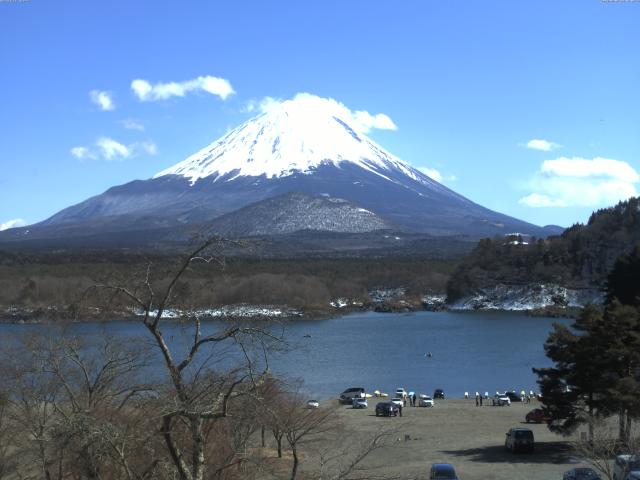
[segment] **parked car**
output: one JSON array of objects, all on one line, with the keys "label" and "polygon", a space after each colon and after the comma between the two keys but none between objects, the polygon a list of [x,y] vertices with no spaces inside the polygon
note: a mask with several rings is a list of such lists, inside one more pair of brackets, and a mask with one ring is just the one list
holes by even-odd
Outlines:
[{"label": "parked car", "polygon": [[527,423],[549,423],[551,420],[551,418],[543,409],[537,408],[532,410],[526,414],[525,419]]},{"label": "parked car", "polygon": [[380,402],[376,405],[375,412],[376,416],[397,416],[398,412],[398,406],[390,402]]},{"label": "parked car", "polygon": [[425,394],[420,394],[418,398],[418,406],[421,407],[433,407],[434,405],[434,401],[432,398]]},{"label": "parked car", "polygon": [[613,476],[613,480],[626,480],[631,473],[640,472],[640,455],[636,454],[634,455],[626,454],[624,455],[618,455],[615,460]]},{"label": "parked car", "polygon": [[312,408],[310,409],[319,408],[319,402],[316,400],[308,400],[307,403],[307,408]]},{"label": "parked car", "polygon": [[403,399],[407,398],[408,394],[406,390],[403,388],[397,388],[395,393],[395,397],[398,397]]},{"label": "parked car", "polygon": [[398,397],[395,397],[391,399],[391,403],[399,407],[403,407],[404,405],[404,401],[402,398]]},{"label": "parked car", "polygon": [[512,428],[506,433],[505,444],[505,448],[514,453],[518,451],[525,451],[532,452],[534,449],[534,436],[532,431],[527,428]]},{"label": "parked car", "polygon": [[347,389],[340,394],[339,401],[342,403],[351,404],[353,399],[357,397],[360,398],[365,398],[365,392],[364,388],[360,387],[353,387]]},{"label": "parked car", "polygon": [[368,408],[368,403],[366,398],[362,398],[356,397],[352,400],[352,405],[354,409],[359,409]]},{"label": "parked car", "polygon": [[436,389],[434,392],[433,397],[435,399],[445,399],[445,394],[444,390],[440,389]]},{"label": "parked car", "polygon": [[640,471],[631,471],[628,475],[625,480],[640,480]]},{"label": "parked car", "polygon": [[523,400],[522,399],[521,395],[514,391],[507,391],[503,394],[509,398],[510,402],[520,402]]},{"label": "parked car", "polygon": [[446,463],[433,463],[431,467],[430,472],[429,479],[432,480],[459,480],[459,479],[452,464]]},{"label": "parked car", "polygon": [[585,467],[577,467],[579,468],[574,468],[565,472],[563,476],[563,480],[602,480],[600,475],[595,471],[591,468]]},{"label": "parked car", "polygon": [[492,397],[492,405],[495,406],[509,406],[511,405],[511,401],[508,396],[507,396],[503,394],[497,394]]}]

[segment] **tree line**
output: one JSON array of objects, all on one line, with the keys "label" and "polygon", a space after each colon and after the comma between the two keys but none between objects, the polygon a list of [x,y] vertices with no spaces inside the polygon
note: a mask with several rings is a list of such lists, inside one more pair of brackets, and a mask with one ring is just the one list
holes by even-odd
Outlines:
[{"label": "tree line", "polygon": [[[426,292],[444,292],[447,280],[456,263],[452,260],[441,261],[424,258],[344,259],[252,259],[226,256],[224,268],[212,269],[200,264],[193,265],[176,286],[185,302],[200,308],[241,303],[287,305],[292,307],[315,310],[328,309],[330,301],[337,297],[346,297],[366,304],[369,300],[368,290],[378,287],[406,287],[408,295],[417,297]],[[104,258],[90,254],[67,255],[55,253],[31,257],[19,254],[0,253],[0,311],[14,308],[39,312],[41,317],[51,317],[55,314],[68,317],[74,314],[68,309],[79,302],[78,294],[96,283],[128,285],[135,278],[137,282],[149,263],[154,265],[151,275],[157,284],[163,284],[180,262],[180,257],[160,255],[117,255],[113,252],[106,252]],[[123,308],[126,303],[117,298],[110,303],[114,309]]]},{"label": "tree line", "polygon": [[509,284],[552,283],[573,288],[602,287],[614,263],[619,256],[628,253],[640,240],[640,198],[631,198],[612,207],[595,211],[585,225],[575,224],[559,235],[544,239],[524,238],[519,241],[504,236],[481,240],[473,251],[462,260],[447,283],[447,293],[450,301],[455,301],[480,289],[493,286],[500,283]]}]

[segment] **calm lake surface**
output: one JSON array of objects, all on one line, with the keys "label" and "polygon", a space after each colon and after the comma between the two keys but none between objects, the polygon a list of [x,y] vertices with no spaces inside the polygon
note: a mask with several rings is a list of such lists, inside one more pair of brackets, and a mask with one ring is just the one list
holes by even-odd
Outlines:
[{"label": "calm lake surface", "polygon": [[[449,397],[461,397],[466,390],[473,395],[476,391],[494,393],[498,390],[537,390],[536,379],[530,368],[550,365],[542,347],[555,322],[569,324],[572,320],[530,317],[518,313],[490,312],[419,312],[400,314],[367,312],[329,319],[288,322],[284,327],[286,337],[295,347],[292,351],[270,357],[271,368],[275,373],[304,380],[303,390],[311,397],[330,398],[352,386],[363,386],[367,391],[380,390],[391,394],[398,387],[431,394],[435,388],[443,388]],[[126,338],[144,336],[145,330],[138,322],[87,323],[74,325],[72,331],[87,336],[117,335]],[[0,334],[7,335],[11,333],[42,328],[37,325],[18,325],[2,324]],[[163,331],[174,340],[184,334],[184,328],[166,321]],[[427,352],[433,353],[431,359],[426,356]]]}]

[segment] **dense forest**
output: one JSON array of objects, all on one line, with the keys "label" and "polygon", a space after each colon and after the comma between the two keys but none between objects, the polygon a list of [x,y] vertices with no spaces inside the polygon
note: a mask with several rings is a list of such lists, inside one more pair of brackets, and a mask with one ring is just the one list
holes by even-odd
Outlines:
[{"label": "dense forest", "polygon": [[[420,295],[426,292],[444,292],[449,276],[457,264],[457,260],[437,260],[425,258],[323,259],[257,259],[221,256],[221,264],[212,269],[210,265],[195,263],[182,278],[178,288],[187,303],[186,308],[198,308],[245,303],[257,305],[278,305],[317,311],[327,310],[332,299],[339,297],[347,298],[366,304],[370,302],[369,291],[375,288],[404,288],[408,298],[414,298],[416,306],[420,304]],[[161,284],[176,269],[183,257],[177,255],[127,254],[120,252],[101,252],[78,254],[55,253],[27,254],[0,252],[0,312],[10,309],[35,311],[40,310],[45,317],[52,317],[49,307],[62,314],[78,303],[83,291],[95,284],[135,285],[146,275],[148,266],[152,278]]]},{"label": "dense forest", "polygon": [[590,217],[586,225],[575,224],[560,235],[545,239],[523,238],[516,235],[509,237],[499,237],[481,240],[473,251],[462,261],[449,280],[447,290],[449,301],[455,301],[479,289],[501,284],[551,283],[573,288],[603,287],[616,258],[631,251],[640,241],[640,198],[632,198],[613,207],[595,211]]}]

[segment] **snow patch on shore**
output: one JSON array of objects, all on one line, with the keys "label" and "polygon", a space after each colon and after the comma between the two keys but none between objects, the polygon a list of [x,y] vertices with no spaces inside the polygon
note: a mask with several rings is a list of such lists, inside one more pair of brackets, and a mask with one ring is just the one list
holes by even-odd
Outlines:
[{"label": "snow patch on shore", "polygon": [[473,294],[448,305],[450,310],[499,310],[522,311],[539,309],[549,307],[582,307],[589,303],[601,304],[603,300],[603,293],[597,289],[571,289],[553,284],[504,285],[499,284],[489,288],[480,289]]},{"label": "snow patch on shore", "polygon": [[[257,305],[240,304],[236,305],[228,305],[212,308],[205,308],[193,310],[169,309],[164,310],[161,318],[172,319],[197,316],[208,318],[224,319],[229,318],[262,318],[266,317],[273,318],[279,318],[298,317],[304,315],[301,311],[296,309],[285,307],[265,306]],[[138,316],[144,315],[144,311],[137,310],[133,312]],[[151,316],[156,316],[159,311],[155,310],[151,312]]]}]

